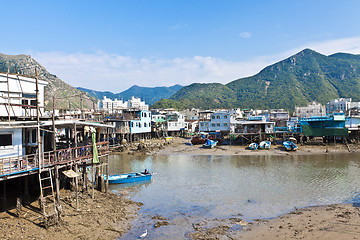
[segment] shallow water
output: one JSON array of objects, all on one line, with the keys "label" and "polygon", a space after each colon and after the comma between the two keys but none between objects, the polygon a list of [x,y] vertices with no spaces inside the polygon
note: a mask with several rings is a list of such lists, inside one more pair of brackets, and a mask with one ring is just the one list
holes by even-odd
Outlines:
[{"label": "shallow water", "polygon": [[[142,171],[146,168],[155,173],[151,182],[141,184],[119,185],[110,185],[111,190],[120,194],[122,190],[129,192],[132,200],[144,203],[138,217],[134,222],[132,230],[120,239],[135,239],[147,229],[149,231],[147,239],[185,239],[185,234],[193,231],[192,223],[197,223],[205,219],[224,219],[236,216],[248,221],[259,219],[272,218],[291,211],[296,208],[337,203],[353,202],[359,199],[360,185],[360,175],[359,154],[323,154],[325,155],[287,156],[201,156],[179,155],[138,156],[124,155],[113,155],[110,159],[110,174]],[[158,221],[151,218],[156,215],[168,218],[169,225],[154,229],[154,224]]]}]

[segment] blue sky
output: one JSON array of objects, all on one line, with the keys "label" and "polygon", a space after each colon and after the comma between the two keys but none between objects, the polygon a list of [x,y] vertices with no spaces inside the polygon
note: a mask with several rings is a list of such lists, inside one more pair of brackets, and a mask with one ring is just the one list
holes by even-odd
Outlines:
[{"label": "blue sky", "polygon": [[69,84],[98,90],[123,91],[135,84],[142,86],[169,86],[175,84],[187,85],[196,82],[214,82],[227,83],[235,79],[255,74],[268,65],[288,57],[307,47],[326,55],[338,52],[345,52],[360,54],[360,1],[352,0],[335,1],[329,0],[275,1],[255,0],[251,1],[209,0],[205,1],[189,0],[176,1],[168,0],[66,1],[14,1],[2,1],[2,35],[0,39],[1,53],[8,54],[30,54],[51,72]]}]

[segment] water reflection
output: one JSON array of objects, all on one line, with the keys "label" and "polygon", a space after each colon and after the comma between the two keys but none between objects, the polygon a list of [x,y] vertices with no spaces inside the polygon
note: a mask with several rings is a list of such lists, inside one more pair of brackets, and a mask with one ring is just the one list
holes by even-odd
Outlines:
[{"label": "water reflection", "polygon": [[[272,218],[299,207],[356,201],[358,199],[360,174],[358,154],[329,155],[283,156],[196,156],[182,155],[140,156],[118,155],[112,156],[110,164],[111,174],[142,171],[145,167],[158,174],[153,176],[153,181],[146,185],[139,185],[125,188],[131,192],[132,200],[143,202],[144,206],[140,212],[140,218],[136,221],[132,231],[123,237],[126,239],[133,239],[145,229],[149,230],[148,239],[184,239],[184,235],[192,230],[192,223],[203,219],[228,218],[241,213],[243,219],[249,221],[259,218]],[[150,217],[155,215],[159,215],[169,219],[170,224],[156,229],[153,228],[154,221]],[[116,185],[111,188],[117,190],[125,187]]]}]

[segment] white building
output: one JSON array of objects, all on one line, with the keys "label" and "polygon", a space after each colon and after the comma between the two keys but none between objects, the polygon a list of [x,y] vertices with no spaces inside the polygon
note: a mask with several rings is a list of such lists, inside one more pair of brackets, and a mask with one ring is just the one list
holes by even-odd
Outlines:
[{"label": "white building", "polygon": [[235,121],[235,117],[232,113],[231,115],[229,111],[216,111],[218,112],[211,113],[210,116],[210,121],[208,120],[200,120],[199,123],[199,131],[202,132],[230,132],[231,122]]},{"label": "white building", "polygon": [[[10,116],[11,118],[28,117],[33,117],[37,116],[36,103],[37,96],[36,95],[36,79],[32,77],[27,77],[14,74],[0,73],[0,117],[6,119]],[[24,154],[23,138],[27,140],[30,143],[37,144],[36,134],[36,130],[22,127],[25,125],[35,125],[35,123],[30,121],[2,121],[0,124],[0,157],[16,157]],[[46,81],[38,80],[38,102],[40,110],[40,116],[44,116],[44,87],[48,84]]]},{"label": "white building", "polygon": [[[32,77],[27,77],[14,74],[0,73],[0,117],[17,117],[36,116],[36,79]],[[41,113],[39,114],[44,115],[44,87],[48,84],[46,81],[38,80],[38,101]]]},{"label": "white building", "polygon": [[305,107],[295,107],[295,113],[298,118],[302,118],[316,116],[324,116],[326,115],[326,111],[325,106],[315,102],[312,102],[312,103]]},{"label": "white building", "polygon": [[143,111],[147,111],[149,110],[149,106],[143,101],[142,102],[140,98],[132,97],[131,96],[131,100],[128,101],[128,106],[129,108],[138,109]]},{"label": "white building", "polygon": [[171,112],[173,113],[168,113],[166,116],[166,120],[165,127],[168,132],[176,132],[181,130],[185,130],[185,119],[184,115],[183,115],[178,112]]},{"label": "white building", "polygon": [[352,99],[350,98],[336,98],[338,99],[334,99],[327,103],[326,112],[327,113],[329,114],[338,112],[347,113],[350,108],[351,108],[351,103]]},{"label": "white building", "polygon": [[133,97],[128,101],[119,100],[117,99],[113,100],[108,98],[104,95],[104,99],[100,101],[100,109],[101,109],[108,112],[115,113],[121,112],[122,110],[129,109],[144,111],[148,111],[149,110],[149,106],[143,101],[142,102],[140,98]]}]

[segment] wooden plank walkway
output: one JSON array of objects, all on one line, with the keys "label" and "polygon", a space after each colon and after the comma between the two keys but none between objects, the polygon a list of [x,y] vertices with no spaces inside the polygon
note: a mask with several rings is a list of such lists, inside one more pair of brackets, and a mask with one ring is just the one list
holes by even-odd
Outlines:
[{"label": "wooden plank walkway", "polygon": [[[73,148],[62,149],[43,153],[43,161],[39,162],[39,158],[38,154],[33,154],[16,157],[0,158],[0,181],[25,175],[31,174],[40,169],[40,168],[51,168],[57,165],[61,165],[73,163],[82,163],[87,161],[92,160],[93,154],[93,145],[88,145],[86,146],[81,146]],[[107,156],[109,152],[109,142],[105,141],[106,142],[98,142],[97,144],[98,156],[100,157]]]}]

